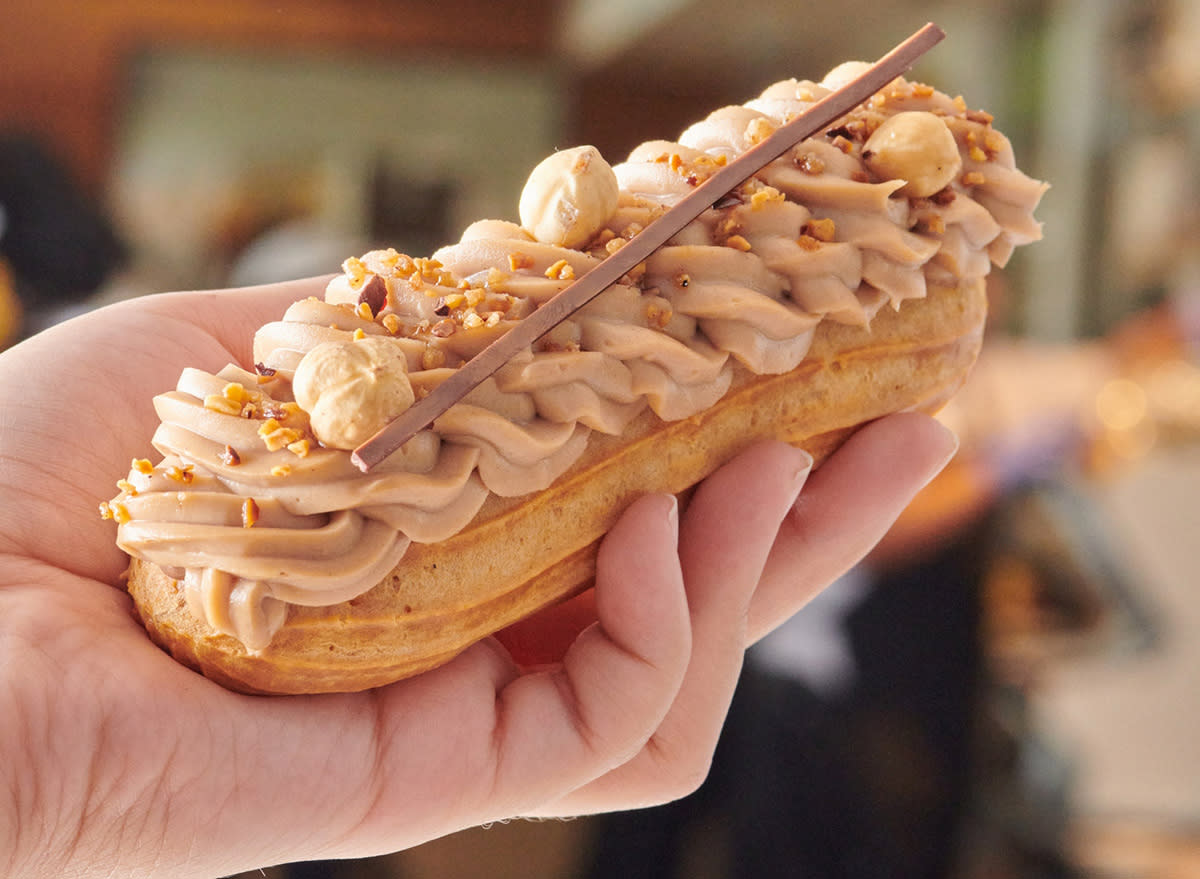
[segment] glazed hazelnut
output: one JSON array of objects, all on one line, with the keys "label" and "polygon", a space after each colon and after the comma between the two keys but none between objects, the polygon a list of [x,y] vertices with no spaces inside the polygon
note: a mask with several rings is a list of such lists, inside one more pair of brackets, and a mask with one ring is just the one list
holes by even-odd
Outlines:
[{"label": "glazed hazelnut", "polygon": [[309,414],[312,432],[325,446],[343,449],[355,449],[413,404],[415,395],[407,374],[407,359],[399,345],[387,338],[370,336],[358,340],[326,342],[315,347],[302,358],[295,371],[293,389],[297,404]]},{"label": "glazed hazelnut", "polygon": [[941,190],[953,180],[961,170],[962,160],[954,136],[940,117],[927,111],[908,111],[896,114],[885,121],[869,138],[863,148],[863,159],[872,172],[882,178],[903,180],[907,183],[898,193],[910,197],[928,197]]},{"label": "glazed hazelnut", "polygon": [[522,226],[539,242],[573,248],[581,247],[600,231],[616,209],[619,196],[619,185],[614,172],[595,147],[582,146],[556,152],[537,165],[526,182],[519,201],[519,213]]}]

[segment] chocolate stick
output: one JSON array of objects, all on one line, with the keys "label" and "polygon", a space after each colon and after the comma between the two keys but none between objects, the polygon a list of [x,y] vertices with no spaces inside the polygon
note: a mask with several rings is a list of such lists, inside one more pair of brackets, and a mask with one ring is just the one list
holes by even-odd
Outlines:
[{"label": "chocolate stick", "polygon": [[454,374],[352,452],[352,461],[365,473],[401,447],[510,360],[625,275],[726,194],[801,141],[816,134],[900,76],[946,35],[932,22],[920,29],[856,78],[819,101],[721,169],[639,233],[629,243],[552,298],[457,370]]}]

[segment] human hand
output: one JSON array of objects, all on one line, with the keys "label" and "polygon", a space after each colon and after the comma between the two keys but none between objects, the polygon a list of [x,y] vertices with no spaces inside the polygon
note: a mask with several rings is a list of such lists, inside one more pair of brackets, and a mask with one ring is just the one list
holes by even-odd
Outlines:
[{"label": "human hand", "polygon": [[319,281],[236,291],[174,294],[131,301],[56,327],[0,356],[0,792],[0,869],[8,876],[217,876],[285,861],[363,856],[401,849],[470,826],[507,817],[566,815],[650,805],[686,794],[703,780],[748,644],[779,623],[868,551],[916,491],[946,462],[955,445],[944,429],[922,415],[895,415],[862,429],[809,479],[807,455],[777,442],[756,445],[702,484],[681,516],[671,498],[650,495],[632,506],[604,541],[592,598],[525,624],[541,643],[570,642],[562,655],[534,669],[517,663],[509,649],[519,632],[483,641],[439,669],[367,694],[256,698],[228,692],[177,664],[148,641],[118,584],[126,562],[96,510],[132,457],[145,455],[156,420],[149,399],[173,385],[181,367],[248,363],[251,332],[296,299],[321,291]]}]

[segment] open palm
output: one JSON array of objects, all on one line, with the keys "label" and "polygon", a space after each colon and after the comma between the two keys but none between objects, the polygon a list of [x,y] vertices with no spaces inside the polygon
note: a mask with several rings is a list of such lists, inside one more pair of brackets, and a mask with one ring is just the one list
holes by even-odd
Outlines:
[{"label": "open palm", "polygon": [[[585,601],[522,625],[518,638],[486,639],[440,669],[369,693],[310,697],[253,697],[230,693],[172,661],[151,644],[135,620],[119,581],[126,562],[96,511],[132,458],[146,456],[155,424],[150,397],[173,386],[182,367],[247,363],[253,331],[296,299],[322,291],[320,280],[244,290],[172,294],[122,303],[56,327],[0,355],[0,873],[11,876],[218,876],[284,861],[371,855],[403,848],[482,822],[516,816],[568,815],[653,804],[688,793],[704,778],[746,648],[862,556],[953,451],[953,439],[923,415],[892,416],[863,429],[809,480],[807,455],[782,444],[759,444],[707,480],[681,516],[671,498],[648,495],[629,510],[603,543],[596,588]],[[507,646],[570,643],[564,654],[534,668],[517,664]]]}]

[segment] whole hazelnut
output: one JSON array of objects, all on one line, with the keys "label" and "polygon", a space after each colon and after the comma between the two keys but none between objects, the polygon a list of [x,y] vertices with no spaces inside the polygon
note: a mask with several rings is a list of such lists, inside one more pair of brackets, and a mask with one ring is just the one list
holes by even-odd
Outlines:
[{"label": "whole hazelnut", "polygon": [[311,349],[298,363],[293,380],[293,391],[297,404],[309,414],[313,432],[324,446],[342,449],[355,449],[413,404],[415,395],[408,377],[406,356],[398,344],[387,338],[368,336],[360,340],[324,342]]},{"label": "whole hazelnut", "polygon": [[546,158],[533,169],[522,192],[519,203],[519,214],[522,226],[539,242],[571,248],[580,248],[601,230],[617,208],[619,196],[619,186],[615,173],[595,147],[583,146],[557,152]]},{"label": "whole hazelnut", "polygon": [[879,126],[863,146],[863,159],[872,172],[885,179],[899,179],[907,182],[898,194],[910,197],[928,197],[941,190],[953,180],[962,168],[962,160],[955,137],[939,116],[925,111],[905,111],[892,116]]}]

